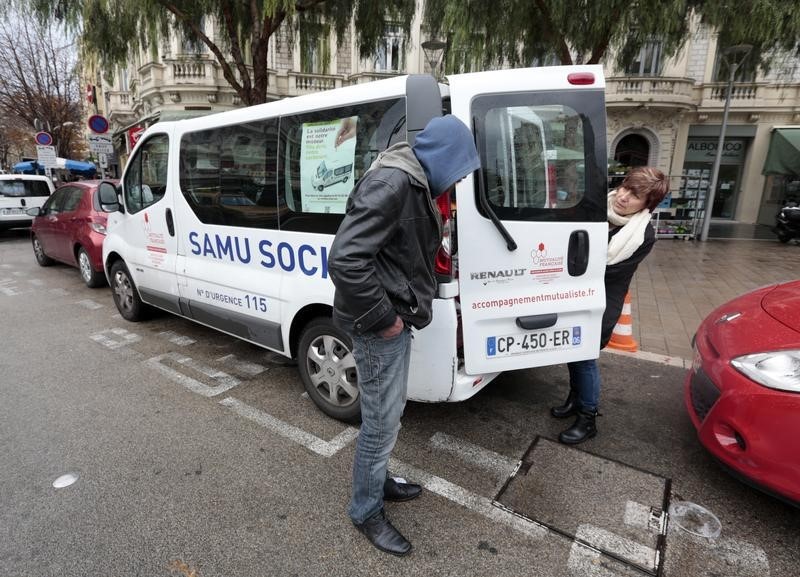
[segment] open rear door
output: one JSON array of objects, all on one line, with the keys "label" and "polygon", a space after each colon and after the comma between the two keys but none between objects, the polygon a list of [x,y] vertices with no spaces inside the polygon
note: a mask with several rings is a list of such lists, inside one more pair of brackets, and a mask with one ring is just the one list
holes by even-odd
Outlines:
[{"label": "open rear door", "polygon": [[608,229],[606,217],[607,173],[603,68],[596,65],[495,71],[449,76],[452,112],[473,129],[483,168],[457,185],[457,253],[465,365],[468,374],[504,371],[598,357],[602,314],[605,306],[604,277]]}]

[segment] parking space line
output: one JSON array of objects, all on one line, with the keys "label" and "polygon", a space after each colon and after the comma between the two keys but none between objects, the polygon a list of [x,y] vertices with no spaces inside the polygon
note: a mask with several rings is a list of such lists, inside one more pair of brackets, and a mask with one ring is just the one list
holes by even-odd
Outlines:
[{"label": "parking space line", "polygon": [[[90,339],[112,350],[118,349],[132,344],[141,341],[142,337],[125,329],[119,328],[112,328],[96,333],[89,336]],[[113,335],[119,338],[112,338],[109,333]]]},{"label": "parking space line", "polygon": [[431,438],[429,443],[432,447],[456,456],[463,461],[477,466],[494,474],[505,481],[516,467],[518,462],[500,454],[471,443],[456,438],[441,432],[437,432]]},{"label": "parking space line", "polygon": [[80,305],[86,308],[91,310],[95,310],[103,307],[104,305],[98,303],[90,299],[84,299],[86,300],[77,301],[76,304]]},{"label": "parking space line", "polygon": [[[231,389],[241,384],[239,380],[226,373],[207,366],[191,358],[175,353],[166,353],[146,360],[145,364],[160,372],[174,382],[201,396],[210,397],[218,395]],[[207,385],[164,364],[165,359],[171,361],[194,370],[209,377],[218,383],[215,387]]]},{"label": "parking space line", "polygon": [[181,346],[187,346],[196,343],[196,341],[189,337],[177,334],[173,331],[163,331],[158,333],[158,336],[168,340],[174,344]]},{"label": "parking space line", "polygon": [[234,354],[230,354],[219,358],[217,361],[218,362],[232,366],[238,371],[251,376],[255,376],[262,373],[267,370],[267,367],[254,363],[238,359],[238,357]]},{"label": "parking space line", "polygon": [[4,279],[0,281],[0,292],[6,296],[16,296],[24,293],[19,291],[18,292],[16,285],[16,281],[12,279]]},{"label": "parking space line", "polygon": [[267,429],[308,449],[324,457],[331,457],[356,439],[359,430],[350,426],[328,442],[312,434],[300,429],[232,397],[228,397],[219,402],[224,406],[229,408],[239,415],[252,421]]},{"label": "parking space line", "polygon": [[580,524],[575,535],[576,540],[591,544],[599,549],[612,553],[619,558],[644,568],[652,568],[657,567],[657,553],[655,549],[613,533],[599,527],[588,524]]}]

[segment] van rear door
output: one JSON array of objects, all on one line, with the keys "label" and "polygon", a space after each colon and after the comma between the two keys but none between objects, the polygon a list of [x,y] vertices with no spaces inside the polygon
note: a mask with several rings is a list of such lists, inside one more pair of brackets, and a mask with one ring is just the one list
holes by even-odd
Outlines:
[{"label": "van rear door", "polygon": [[483,168],[457,185],[457,252],[465,366],[468,374],[504,371],[598,357],[602,314],[605,306],[604,275],[608,228],[606,217],[607,174],[603,69],[598,66],[573,66],[483,72],[449,77],[452,112],[473,129]]}]

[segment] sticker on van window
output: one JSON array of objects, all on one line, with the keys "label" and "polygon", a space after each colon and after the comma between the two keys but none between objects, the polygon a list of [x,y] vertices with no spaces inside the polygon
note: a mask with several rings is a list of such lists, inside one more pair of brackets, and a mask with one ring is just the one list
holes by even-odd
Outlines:
[{"label": "sticker on van window", "polygon": [[324,213],[344,213],[347,200],[354,184],[353,172],[355,156],[357,122],[359,117],[353,116],[346,118],[323,122],[303,123],[300,163],[302,207],[303,212]]}]

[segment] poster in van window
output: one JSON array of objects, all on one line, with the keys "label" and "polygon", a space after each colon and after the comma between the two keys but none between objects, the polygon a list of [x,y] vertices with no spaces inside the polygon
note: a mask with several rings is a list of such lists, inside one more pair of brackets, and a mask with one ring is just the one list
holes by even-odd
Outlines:
[{"label": "poster in van window", "polygon": [[347,199],[354,186],[353,172],[355,155],[357,116],[337,120],[303,124],[300,161],[302,208],[303,212],[328,213],[344,213]]}]

